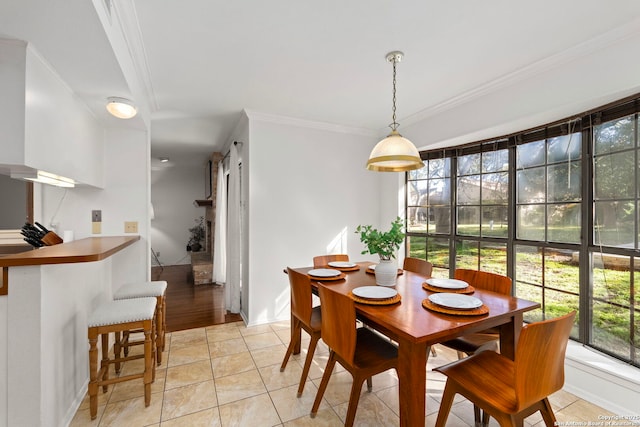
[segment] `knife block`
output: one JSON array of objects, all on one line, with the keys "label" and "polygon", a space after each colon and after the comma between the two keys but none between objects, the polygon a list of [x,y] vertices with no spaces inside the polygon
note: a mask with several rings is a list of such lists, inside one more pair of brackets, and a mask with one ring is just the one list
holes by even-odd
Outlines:
[{"label": "knife block", "polygon": [[62,243],[63,239],[58,236],[55,232],[51,231],[50,231],[44,235],[41,239],[41,240],[45,245],[50,246]]}]

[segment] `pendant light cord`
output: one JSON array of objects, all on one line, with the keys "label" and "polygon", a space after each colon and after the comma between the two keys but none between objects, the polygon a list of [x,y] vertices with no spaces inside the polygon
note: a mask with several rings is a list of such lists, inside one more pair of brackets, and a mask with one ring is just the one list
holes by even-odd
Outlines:
[{"label": "pendant light cord", "polygon": [[396,131],[399,125],[396,121],[396,63],[397,61],[395,57],[394,57],[392,61],[393,63],[393,91],[392,104],[393,102],[392,109],[392,118],[393,122],[388,126],[393,130],[391,131]]}]

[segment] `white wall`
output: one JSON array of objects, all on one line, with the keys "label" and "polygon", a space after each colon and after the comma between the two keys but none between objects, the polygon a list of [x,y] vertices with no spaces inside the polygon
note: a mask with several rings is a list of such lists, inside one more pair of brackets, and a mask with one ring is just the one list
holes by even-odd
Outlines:
[{"label": "white wall", "polygon": [[190,253],[185,250],[190,236],[188,229],[194,227],[199,216],[205,216],[205,207],[194,206],[195,199],[205,199],[205,190],[207,158],[202,158],[202,165],[173,166],[151,171],[151,199],[154,209],[155,217],[151,224],[151,231],[150,240],[153,250],[160,253],[159,259],[162,265],[170,265],[189,264],[191,260]]},{"label": "white wall", "polygon": [[[423,118],[416,122],[417,116],[403,121],[403,135],[411,139],[419,148],[446,147],[496,137],[546,124],[586,111],[640,92],[640,62],[637,56],[632,54],[640,44],[640,32],[632,26],[618,38],[606,41],[600,40],[564,53],[562,58],[553,58],[545,63],[537,64],[490,87],[482,88],[436,110],[422,113]],[[634,26],[640,25],[638,19]]]},{"label": "white wall", "polygon": [[249,200],[247,208],[248,226],[247,235],[248,245],[248,274],[243,280],[243,286],[248,287],[249,303],[247,314],[249,325],[289,318],[289,285],[282,269],[288,266],[297,267],[312,265],[312,256],[334,252],[347,252],[352,260],[373,259],[360,254],[363,247],[354,231],[358,224],[380,225],[383,220],[380,207],[382,199],[396,206],[394,193],[389,194],[388,186],[380,185],[386,180],[395,180],[395,176],[366,171],[365,164],[371,150],[377,141],[376,136],[336,127],[324,126],[315,123],[282,119],[250,112],[250,143],[242,149],[250,157],[247,166],[243,154],[243,169],[248,166],[249,180],[248,184]]},{"label": "white wall", "polygon": [[[56,232],[62,236],[64,230],[72,230],[76,239],[95,236],[124,235],[124,221],[137,221],[142,244],[138,244],[129,252],[129,256],[114,274],[114,287],[126,281],[148,280],[149,274],[150,252],[148,247],[149,225],[149,140],[148,132],[123,129],[107,129],[104,133],[105,144],[102,161],[106,170],[104,189],[82,186],[67,190],[40,184],[36,184],[40,189],[42,210],[34,212],[35,219],[46,226],[56,225]],[[92,234],[91,210],[102,210],[102,229],[100,234]]]}]

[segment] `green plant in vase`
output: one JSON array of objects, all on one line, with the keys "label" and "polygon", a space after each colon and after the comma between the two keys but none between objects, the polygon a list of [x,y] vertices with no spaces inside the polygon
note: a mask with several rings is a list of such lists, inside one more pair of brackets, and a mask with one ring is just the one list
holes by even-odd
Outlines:
[{"label": "green plant in vase", "polygon": [[375,267],[376,281],[377,284],[385,286],[394,286],[397,275],[397,268],[396,253],[400,246],[404,242],[405,234],[403,231],[404,227],[404,221],[398,216],[391,224],[391,228],[387,231],[380,231],[374,228],[370,225],[360,225],[356,228],[355,232],[360,235],[360,241],[366,245],[366,249],[361,252],[363,254],[378,254],[381,263]]}]

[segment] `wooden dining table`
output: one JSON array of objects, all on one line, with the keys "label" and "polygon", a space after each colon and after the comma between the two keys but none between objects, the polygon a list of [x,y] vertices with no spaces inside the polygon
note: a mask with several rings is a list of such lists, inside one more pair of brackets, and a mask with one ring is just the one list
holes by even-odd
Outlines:
[{"label": "wooden dining table", "polygon": [[[400,296],[400,301],[391,305],[375,305],[355,303],[357,316],[367,325],[386,335],[398,344],[398,364],[400,425],[414,427],[425,423],[426,364],[431,345],[446,341],[465,334],[484,330],[493,327],[498,327],[500,331],[500,345],[501,353],[513,359],[519,334],[523,324],[523,313],[540,307],[538,303],[518,298],[476,289],[472,296],[479,298],[488,309],[488,313],[481,315],[461,315],[445,314],[426,309],[421,303],[432,293],[423,288],[426,277],[409,271],[401,271],[397,278],[396,289]],[[375,286],[375,275],[366,271],[371,262],[358,262],[359,269],[355,271],[345,272],[345,278],[338,280],[326,280],[320,281],[336,292],[348,294],[355,288],[365,286]],[[298,272],[306,274],[314,267],[294,268]],[[312,276],[312,286],[317,287],[318,280]]]}]

